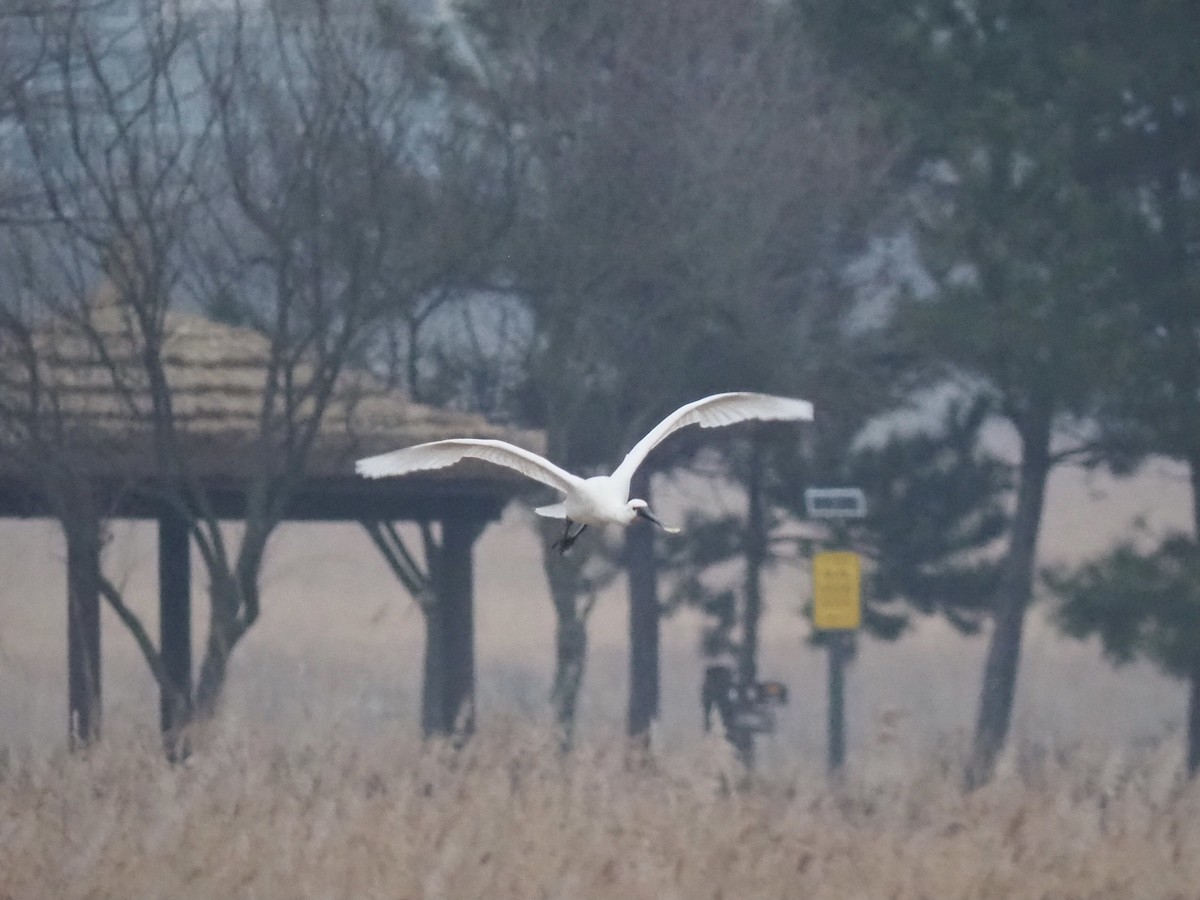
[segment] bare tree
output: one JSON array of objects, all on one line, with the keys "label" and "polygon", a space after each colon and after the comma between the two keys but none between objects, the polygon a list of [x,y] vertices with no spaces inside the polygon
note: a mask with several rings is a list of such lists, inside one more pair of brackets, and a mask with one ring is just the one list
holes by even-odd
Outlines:
[{"label": "bare tree", "polygon": [[[174,250],[194,211],[194,166],[205,144],[188,136],[186,107],[171,83],[184,40],[181,19],[169,11],[117,2],[30,5],[22,14],[21,30],[26,45],[37,47],[37,67],[11,84],[8,98],[13,120],[13,163],[22,190],[5,212],[4,304],[0,319],[8,343],[18,348],[6,366],[5,420],[9,452],[20,455],[63,524],[68,546],[70,639],[74,642],[98,633],[97,594],[104,593],[145,651],[154,650],[148,636],[100,570],[101,524],[109,502],[96,494],[96,469],[117,464],[79,432],[80,409],[70,409],[71,381],[89,377],[93,360],[132,419],[163,406],[165,386],[159,361],[166,298],[177,284]],[[104,337],[92,297],[106,278],[109,294],[127,298],[127,333],[141,333],[147,351],[132,357]],[[91,703],[76,704],[76,681],[92,682],[85,692],[98,698],[98,646],[85,647],[84,676],[71,671],[72,709],[91,709]],[[84,740],[94,737],[99,722],[73,722]],[[160,659],[152,651],[147,658],[155,675],[161,675]],[[170,431],[155,429],[162,452]]]},{"label": "bare tree", "polygon": [[[425,87],[406,70],[404,58],[375,44],[367,20],[316,5],[303,16],[279,3],[193,15],[170,3],[73,0],[29,19],[43,42],[59,104],[42,104],[19,85],[13,94],[20,139],[38,190],[5,225],[10,250],[7,274],[23,288],[4,299],[4,339],[22,349],[23,373],[5,418],[47,483],[64,490],[62,471],[80,471],[60,426],[67,420],[53,386],[42,382],[46,350],[36,337],[51,321],[80,339],[133,420],[145,424],[153,447],[155,502],[184,521],[209,573],[211,596],[209,627],[194,695],[178,697],[177,723],[213,713],[222,691],[231,652],[261,615],[259,576],[267,544],[301,478],[336,384],[348,361],[363,357],[365,328],[388,306],[387,275],[439,237],[406,206],[380,201],[421,195],[429,158],[422,117]],[[246,473],[244,528],[236,539],[220,526],[218,506],[190,451],[168,364],[173,312],[200,311],[255,328],[267,347],[254,419],[253,452],[237,462]],[[152,671],[163,681],[162,655],[114,585],[101,577],[101,592],[134,634]],[[103,278],[112,302],[101,312],[92,296]],[[111,317],[117,316],[121,349],[113,349]]]},{"label": "bare tree", "polygon": [[[470,5],[466,11],[472,63],[508,122],[522,155],[520,204],[506,271],[516,291],[531,303],[538,337],[531,363],[531,393],[553,457],[576,469],[610,466],[658,417],[689,398],[735,387],[801,392],[811,367],[803,356],[830,314],[831,289],[843,244],[869,190],[878,150],[849,98],[826,74],[782,9],[755,1],[676,0],[655,5],[510,0]],[[657,711],[657,634],[659,611],[650,534],[631,528],[623,555],[630,567],[631,647],[630,733],[641,736]],[[549,552],[544,559],[559,625],[554,699],[561,725],[569,731],[585,645],[589,592],[579,593],[581,559],[569,563]],[[649,469],[670,467],[672,457],[659,455]]]}]

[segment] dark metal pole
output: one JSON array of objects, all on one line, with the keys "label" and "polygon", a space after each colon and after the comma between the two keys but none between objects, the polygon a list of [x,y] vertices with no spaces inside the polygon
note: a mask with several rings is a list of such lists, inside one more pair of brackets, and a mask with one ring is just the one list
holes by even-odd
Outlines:
[{"label": "dark metal pole", "polygon": [[[861,557],[850,550],[816,554],[813,558],[813,626],[824,631],[828,657],[827,760],[830,777],[839,780],[844,767],[846,751],[845,700],[845,668],[855,649],[855,631],[861,626],[862,617]],[[841,520],[860,519],[866,515],[865,496],[860,488],[810,488],[805,491],[806,508],[811,518],[836,519],[830,529],[830,543],[847,545],[849,536]]]},{"label": "dark metal pole", "polygon": [[850,633],[843,631],[829,632],[828,655],[828,766],[830,774],[837,776],[841,774],[845,759],[845,666],[849,652]]}]

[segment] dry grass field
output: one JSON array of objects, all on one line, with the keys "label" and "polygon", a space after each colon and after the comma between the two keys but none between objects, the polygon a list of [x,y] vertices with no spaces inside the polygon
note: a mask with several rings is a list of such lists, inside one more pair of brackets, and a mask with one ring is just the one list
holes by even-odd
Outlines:
[{"label": "dry grass field", "polygon": [[0,758],[0,898],[688,898],[1172,898],[1200,896],[1200,786],[1182,780],[1174,740],[1120,756],[1091,755],[1090,750],[1017,752],[993,786],[963,796],[953,750],[939,757],[896,759],[831,787],[820,771],[776,772],[742,785],[718,740],[682,754],[635,762],[618,746],[584,746],[567,759],[555,754],[551,740],[512,720],[491,726],[461,752],[378,734],[366,742],[331,730],[289,747],[268,734],[231,730],[205,739],[187,764],[171,768],[148,739],[114,735],[87,754]]},{"label": "dry grass field", "polygon": [[[680,614],[663,623],[663,713],[653,764],[633,764],[617,741],[624,715],[627,616],[621,584],[597,608],[581,715],[582,747],[564,760],[544,732],[554,631],[536,541],[512,511],[480,541],[477,619],[480,734],[462,753],[414,740],[423,631],[419,617],[358,529],[318,525],[286,529],[272,547],[263,617],[234,658],[224,716],[185,766],[166,765],[154,737],[158,694],[132,642],[111,616],[104,622],[105,741],[84,755],[65,753],[64,552],[53,522],[0,524],[0,900],[55,898],[389,898],[564,898],[838,898],[1048,898],[1200,898],[1200,787],[1181,780],[1183,687],[1141,664],[1113,671],[1094,645],[1061,641],[1038,612],[1030,618],[1014,717],[1014,746],[993,786],[965,797],[959,789],[962,736],[972,721],[984,643],[928,622],[898,643],[864,642],[848,678],[848,778],[835,789],[823,775],[825,658],[805,644],[795,571],[777,573],[763,630],[763,672],[788,682],[792,696],[775,737],[762,741],[763,775],[744,786],[721,741],[699,743],[699,621]],[[1121,483],[1093,487],[1058,474],[1041,547],[1047,560],[1075,559],[1103,548],[1138,514],[1175,527],[1186,521],[1184,494],[1170,477],[1141,492]],[[153,632],[157,628],[153,537],[143,525],[120,528],[106,561]],[[194,639],[203,640],[204,584],[197,581]]]}]

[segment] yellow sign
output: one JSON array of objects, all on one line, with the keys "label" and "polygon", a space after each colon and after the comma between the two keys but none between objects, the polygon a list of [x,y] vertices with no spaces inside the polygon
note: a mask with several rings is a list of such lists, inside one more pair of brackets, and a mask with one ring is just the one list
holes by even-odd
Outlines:
[{"label": "yellow sign", "polygon": [[813,557],[813,626],[819,630],[841,630],[858,628],[861,623],[861,585],[860,558],[855,552],[820,552]]}]

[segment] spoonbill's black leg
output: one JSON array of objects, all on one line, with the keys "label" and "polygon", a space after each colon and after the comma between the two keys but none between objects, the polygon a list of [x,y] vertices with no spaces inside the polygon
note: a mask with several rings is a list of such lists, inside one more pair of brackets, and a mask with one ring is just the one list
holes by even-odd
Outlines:
[{"label": "spoonbill's black leg", "polygon": [[577,524],[566,518],[563,536],[551,545],[551,549],[558,550],[561,554],[565,554],[573,545],[578,538],[586,528],[587,524],[580,524],[577,529],[572,534],[572,526]]}]

